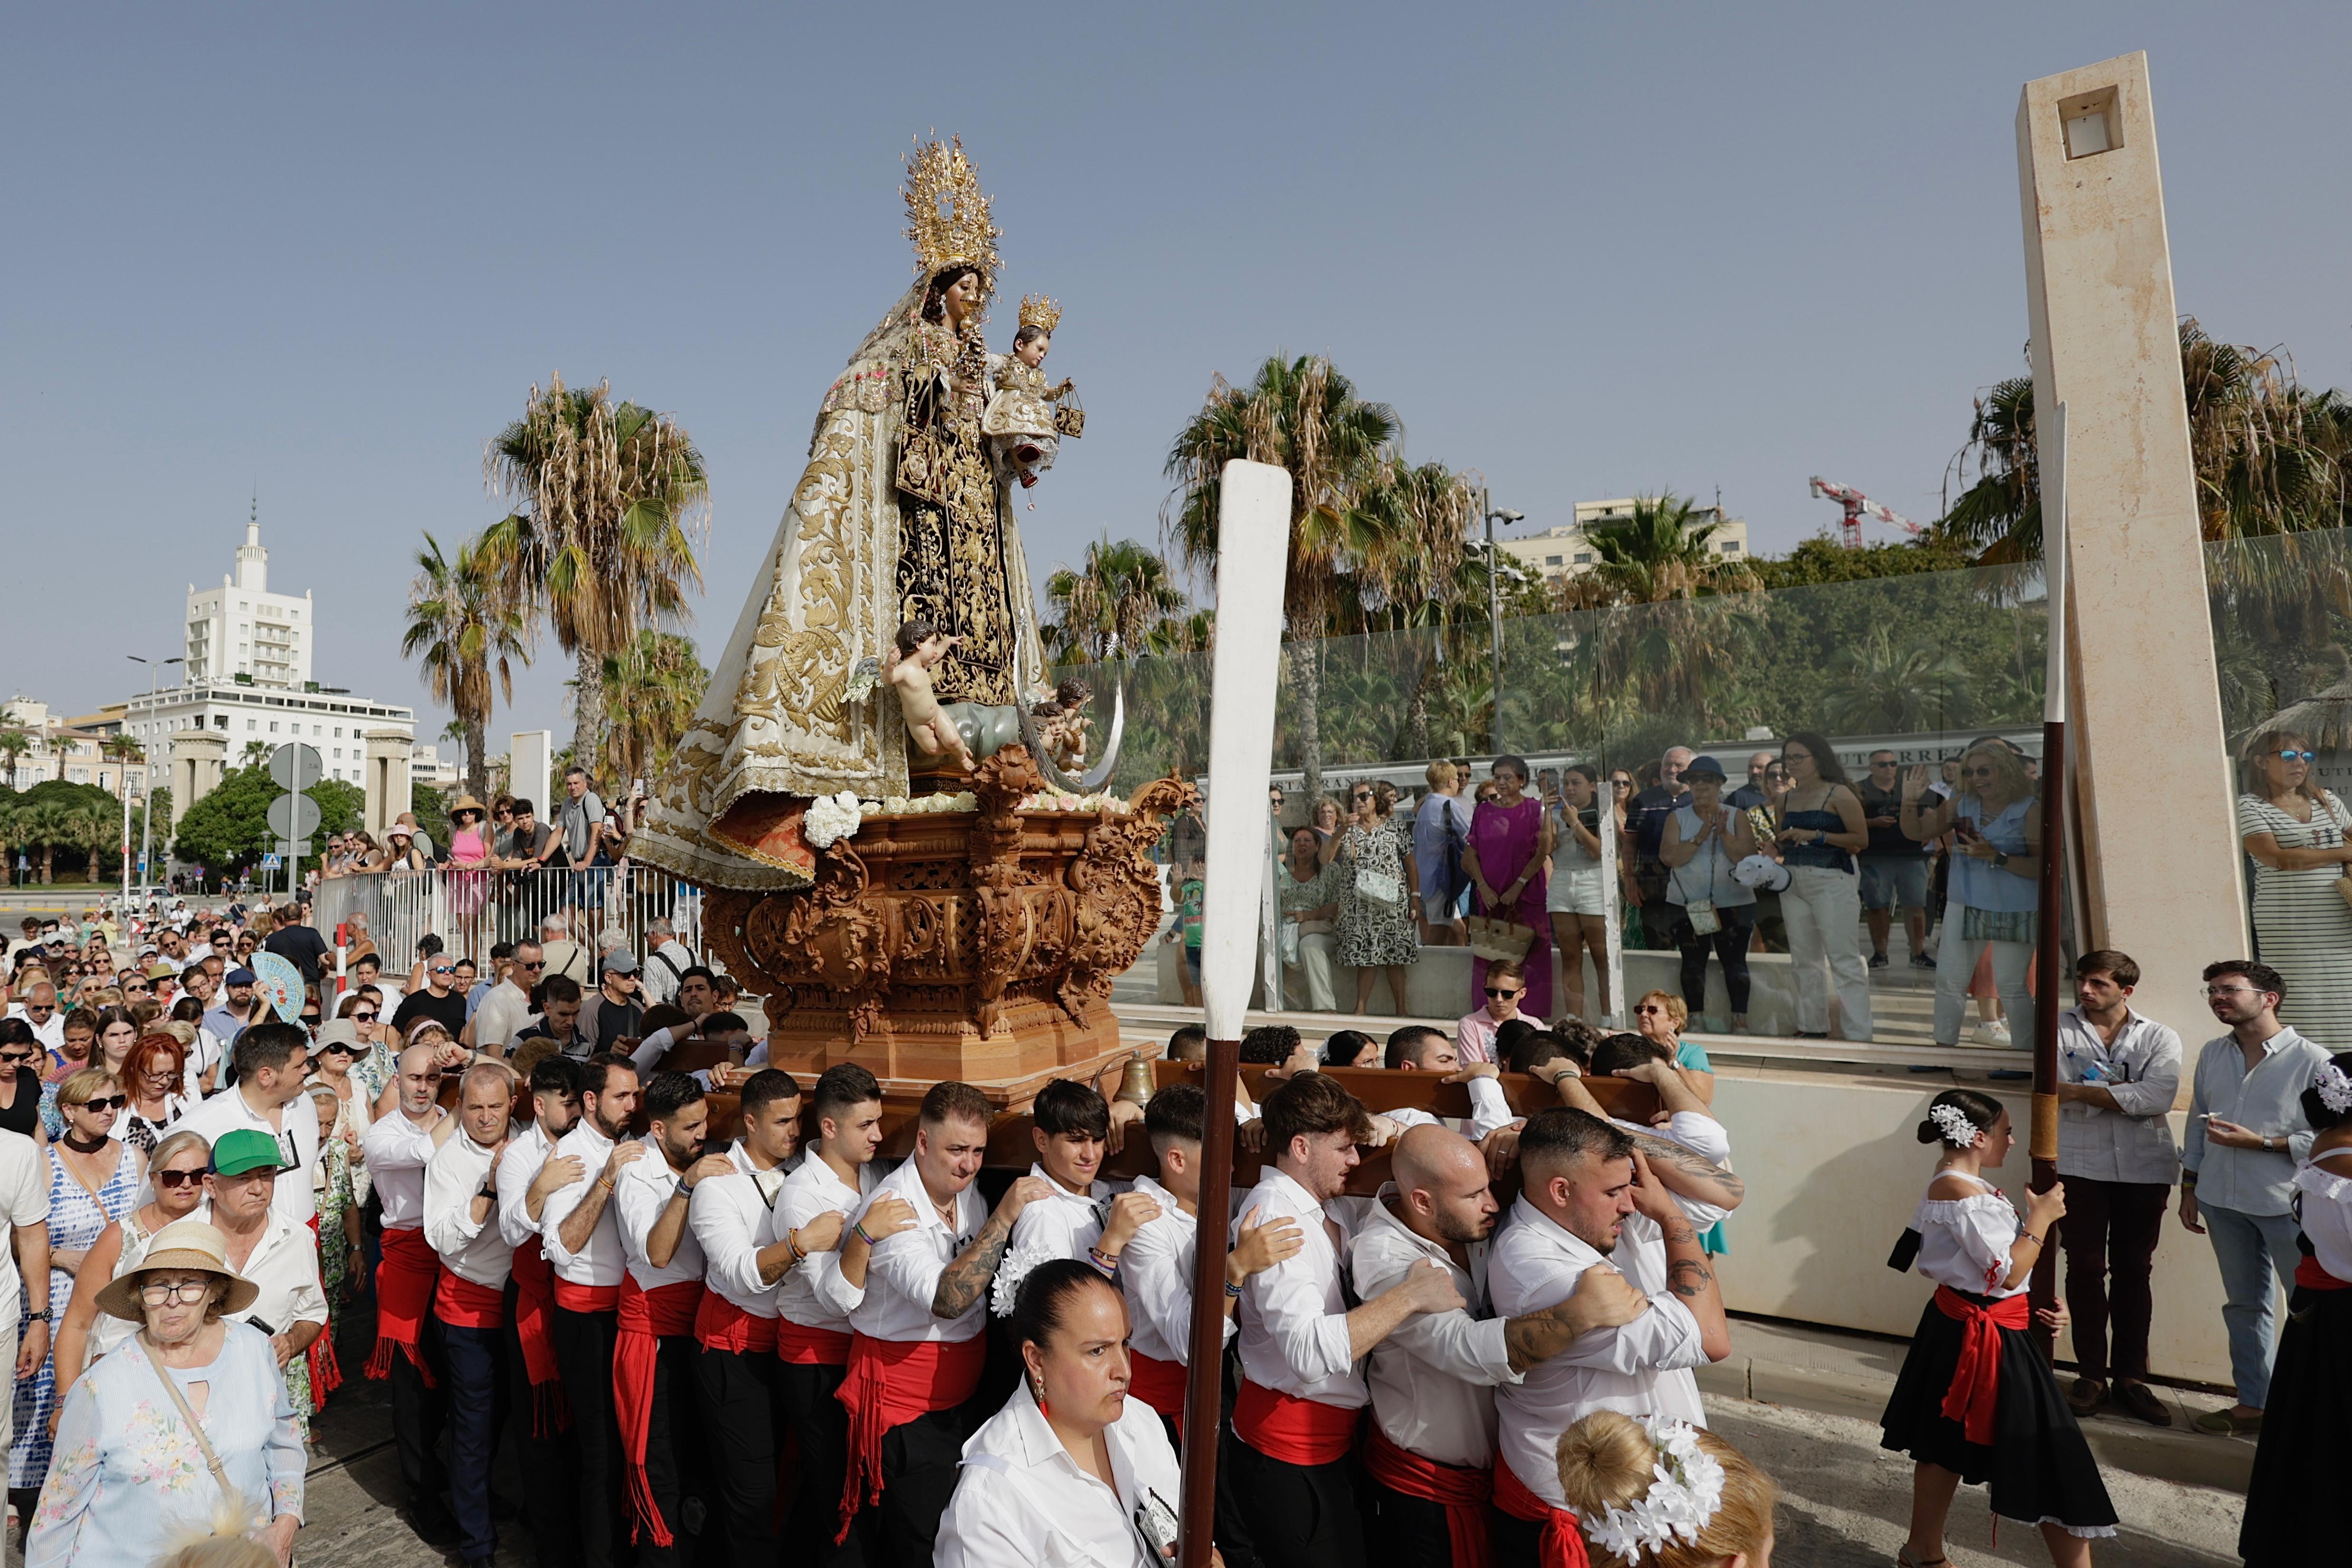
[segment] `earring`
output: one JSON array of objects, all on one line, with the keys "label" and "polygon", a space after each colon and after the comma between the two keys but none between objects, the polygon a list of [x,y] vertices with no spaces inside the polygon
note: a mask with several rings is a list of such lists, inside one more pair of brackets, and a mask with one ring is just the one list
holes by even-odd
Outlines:
[{"label": "earring", "polygon": [[1033,1380],[1032,1387],[1033,1394],[1039,1407],[1041,1414],[1050,1421],[1050,1409],[1047,1402],[1042,1379]]}]

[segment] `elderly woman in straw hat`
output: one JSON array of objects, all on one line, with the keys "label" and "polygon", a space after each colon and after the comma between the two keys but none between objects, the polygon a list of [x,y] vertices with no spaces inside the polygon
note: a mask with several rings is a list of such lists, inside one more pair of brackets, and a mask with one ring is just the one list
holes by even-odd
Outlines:
[{"label": "elderly woman in straw hat", "polygon": [[138,1268],[110,1281],[97,1296],[100,1310],[141,1326],[125,1347],[93,1364],[73,1385],[60,1420],[52,1466],[26,1541],[26,1568],[145,1568],[192,1528],[255,1537],[287,1563],[301,1521],[305,1458],[289,1396],[268,1336],[251,1326],[225,1320],[254,1304],[258,1289],[232,1269],[222,1233],[198,1219],[174,1221],[155,1235]]}]

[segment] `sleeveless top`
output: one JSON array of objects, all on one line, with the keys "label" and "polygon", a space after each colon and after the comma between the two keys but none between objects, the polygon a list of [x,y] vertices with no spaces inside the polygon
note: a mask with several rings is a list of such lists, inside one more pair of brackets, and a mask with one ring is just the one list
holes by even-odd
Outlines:
[{"label": "sleeveless top", "polygon": [[41,1076],[31,1068],[19,1068],[16,1074],[14,1101],[5,1108],[0,1108],[0,1129],[30,1137],[40,1120],[39,1112],[43,1093],[43,1085]]},{"label": "sleeveless top", "polygon": [[[2039,880],[1996,868],[1989,862],[1957,853],[1952,856],[1950,889],[1954,900],[1968,908],[2013,913],[2038,910]],[[2030,795],[2012,802],[1990,820],[1984,817],[1981,799],[1970,794],[1962,797],[1956,816],[1975,824],[1988,844],[2014,859],[2027,855],[2025,818],[2034,803]]]},{"label": "sleeveless top", "polygon": [[1964,1198],[1946,1200],[1923,1197],[1912,1223],[1922,1237],[1915,1266],[1919,1273],[1935,1282],[1969,1294],[1997,1299],[2016,1294],[2030,1288],[2027,1280],[2011,1287],[2003,1283],[2011,1267],[2010,1253],[2019,1233],[2021,1220],[2008,1196],[1980,1177],[1968,1177],[1965,1173],[1945,1172],[1977,1183],[1983,1190]]},{"label": "sleeveless top", "polygon": [[[1731,875],[1736,862],[1719,835],[1696,852],[1691,859],[1669,871],[1666,896],[1669,901],[1681,906],[1701,900],[1727,908],[1751,905],[1756,901],[1754,892]],[[1698,836],[1702,824],[1696,806],[1685,805],[1674,813],[1680,843],[1688,844]],[[1734,823],[1738,810],[1727,805],[1718,807],[1727,828]]]},{"label": "sleeveless top", "polygon": [[[1850,851],[1828,843],[1802,842],[1783,846],[1784,865],[1818,867],[1852,874],[1856,868]],[[1836,811],[1826,809],[1784,812],[1783,827],[1806,831],[1845,832],[1844,821]]]}]

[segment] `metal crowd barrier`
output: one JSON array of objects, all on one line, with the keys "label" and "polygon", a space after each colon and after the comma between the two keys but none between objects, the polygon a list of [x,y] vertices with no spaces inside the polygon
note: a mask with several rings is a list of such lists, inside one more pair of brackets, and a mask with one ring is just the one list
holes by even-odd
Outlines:
[{"label": "metal crowd barrier", "polygon": [[447,952],[484,963],[493,943],[539,938],[544,920],[558,914],[567,919],[571,937],[593,954],[604,933],[617,931],[640,958],[648,951],[646,924],[657,918],[669,920],[675,937],[703,963],[701,889],[666,872],[637,865],[578,869],[470,871],[437,869],[363,873],[322,879],[313,890],[314,926],[332,943],[337,927],[361,916],[386,963],[405,967],[425,934],[437,934]]}]

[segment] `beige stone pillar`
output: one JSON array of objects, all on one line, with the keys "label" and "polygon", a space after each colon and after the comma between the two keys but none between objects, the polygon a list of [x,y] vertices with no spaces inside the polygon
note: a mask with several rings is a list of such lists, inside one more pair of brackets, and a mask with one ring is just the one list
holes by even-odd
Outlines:
[{"label": "beige stone pillar", "polygon": [[[2231,776],[2218,690],[2147,59],[2137,53],[2028,83],[2016,117],[2036,412],[2065,404],[2070,740],[2076,766],[2086,944],[2121,949],[2139,962],[2144,977],[2134,1005],[2195,1043],[2215,1032],[2198,976],[2205,963],[2245,953],[2247,931]],[[2039,426],[2045,486],[2054,481],[2049,419]]]},{"label": "beige stone pillar", "polygon": [[364,821],[366,830],[381,843],[385,831],[401,814],[411,810],[410,763],[415,739],[406,730],[383,729],[365,731],[365,791]]},{"label": "beige stone pillar", "polygon": [[174,817],[178,816],[218,784],[225,773],[228,745],[227,735],[192,730],[174,732],[171,742],[171,785]]}]

